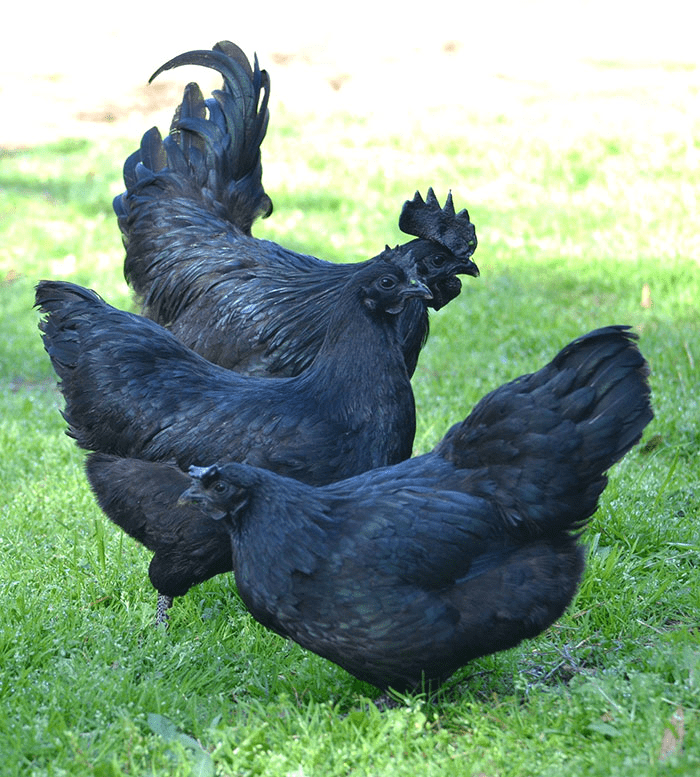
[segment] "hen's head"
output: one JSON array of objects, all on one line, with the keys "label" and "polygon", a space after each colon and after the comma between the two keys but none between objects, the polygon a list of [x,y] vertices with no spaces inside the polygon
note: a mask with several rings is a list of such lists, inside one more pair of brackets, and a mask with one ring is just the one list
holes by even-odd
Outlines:
[{"label": "hen's head", "polygon": [[[357,283],[359,287],[362,301],[366,308],[372,312],[396,315],[403,310],[407,300],[414,298],[429,300],[433,297],[429,287],[417,277],[415,271],[408,271],[394,262],[381,259],[377,261],[366,264],[351,278],[350,283]],[[415,261],[407,264],[415,266]]]},{"label": "hen's head", "polygon": [[207,467],[190,466],[189,471],[192,484],[180,497],[178,502],[183,504],[196,503],[213,519],[218,520],[235,517],[248,503],[251,493],[257,483],[253,470],[245,465],[233,463],[222,465],[215,464]]}]

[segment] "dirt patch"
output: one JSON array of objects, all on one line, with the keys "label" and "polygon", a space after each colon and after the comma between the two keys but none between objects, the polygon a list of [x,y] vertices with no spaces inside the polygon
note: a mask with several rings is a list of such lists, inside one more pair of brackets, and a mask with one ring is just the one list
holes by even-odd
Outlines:
[{"label": "dirt patch", "polygon": [[508,109],[512,102],[527,99],[533,89],[566,96],[570,81],[581,77],[583,64],[592,61],[670,60],[696,63],[698,54],[687,2],[667,0],[662,15],[644,12],[645,2],[609,4],[598,0],[577,0],[564,4],[550,0],[507,0],[482,8],[447,0],[428,12],[402,4],[356,0],[352,11],[340,12],[331,3],[308,0],[292,4],[270,0],[262,6],[239,8],[232,2],[203,2],[198,11],[125,0],[107,13],[84,0],[68,0],[50,7],[16,3],[3,13],[4,40],[0,44],[0,148],[28,146],[68,136],[93,137],[118,135],[138,138],[151,123],[165,128],[186,80],[198,80],[206,91],[219,84],[216,76],[191,67],[164,76],[149,87],[146,79],[163,61],[190,48],[208,48],[221,37],[236,41],[251,56],[255,50],[273,78],[272,108],[282,103],[297,111],[326,111],[340,108],[398,125],[406,116],[422,114],[446,106],[469,103],[475,110]]}]

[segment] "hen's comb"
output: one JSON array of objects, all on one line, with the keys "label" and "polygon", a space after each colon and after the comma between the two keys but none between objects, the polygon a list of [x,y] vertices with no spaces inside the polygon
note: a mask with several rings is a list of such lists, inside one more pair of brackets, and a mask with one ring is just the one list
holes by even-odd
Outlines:
[{"label": "hen's comb", "polygon": [[403,233],[416,237],[431,240],[443,246],[459,257],[470,257],[478,245],[474,226],[470,221],[466,208],[455,214],[451,192],[448,193],[445,206],[441,208],[431,186],[424,201],[418,190],[413,199],[404,203],[399,220],[399,227]]}]

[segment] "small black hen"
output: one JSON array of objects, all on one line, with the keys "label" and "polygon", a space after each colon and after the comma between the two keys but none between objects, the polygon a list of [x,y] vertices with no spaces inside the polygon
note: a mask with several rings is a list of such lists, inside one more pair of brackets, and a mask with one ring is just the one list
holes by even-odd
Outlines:
[{"label": "small black hen", "polygon": [[[607,481],[606,471],[636,443],[652,417],[646,363],[626,327],[607,327],[570,342],[546,367],[502,386],[483,398],[464,421],[453,426],[432,452],[316,489],[267,471],[231,462],[192,470],[194,485],[176,502],[177,480],[185,488],[189,479],[175,469],[171,481],[162,464],[92,455],[87,468],[91,482],[108,516],[155,551],[154,565],[174,564],[169,571],[173,591],[178,570],[183,588],[219,573],[224,565],[221,526],[231,534],[231,566],[241,596],[255,619],[380,688],[402,691],[436,687],[470,659],[512,647],[542,632],[562,614],[574,595],[585,563],[577,535],[594,512]],[[123,505],[160,490],[165,502],[149,502],[138,531],[125,524]],[[160,526],[164,519],[169,526],[198,537],[196,554],[169,538],[176,533]],[[210,529],[203,525],[195,506],[208,512]],[[218,562],[207,571],[205,547]],[[128,473],[115,485],[112,477],[120,472]]]},{"label": "small black hen", "polygon": [[93,292],[68,282],[42,281],[37,285],[36,304],[46,316],[40,323],[44,344],[60,380],[69,432],[84,449],[157,461],[174,461],[181,467],[227,458],[262,467],[318,485],[410,457],[415,429],[415,409],[412,389],[398,341],[396,318],[408,299],[430,297],[428,289],[391,262],[377,262],[360,268],[348,281],[331,317],[324,343],[310,367],[297,377],[276,379],[240,375],[213,364],[189,349],[167,330],[146,318],[113,308]]},{"label": "small black hen", "polygon": [[[145,315],[170,329],[184,343],[211,361],[241,373],[273,377],[297,375],[309,366],[323,343],[329,315],[349,278],[364,263],[337,264],[295,252],[251,235],[252,222],[271,213],[272,204],[262,185],[260,149],[268,124],[269,77],[255,59],[253,68],[237,45],[224,40],[209,50],[187,52],[162,65],[151,80],[165,70],[183,65],[202,65],[223,75],[223,87],[205,101],[197,84],[188,84],[166,139],[154,127],[143,136],[140,147],[124,162],[125,191],[113,201],[126,251],[124,274],[139,299]],[[437,310],[461,292],[458,274],[479,275],[471,258],[478,241],[466,210],[455,213],[450,194],[443,209],[430,189],[425,202],[419,194],[405,203],[398,223],[402,231],[418,239],[384,251],[368,263],[390,260],[427,283],[433,298],[409,300],[397,323],[409,377],[413,373],[429,327],[427,304]]]}]

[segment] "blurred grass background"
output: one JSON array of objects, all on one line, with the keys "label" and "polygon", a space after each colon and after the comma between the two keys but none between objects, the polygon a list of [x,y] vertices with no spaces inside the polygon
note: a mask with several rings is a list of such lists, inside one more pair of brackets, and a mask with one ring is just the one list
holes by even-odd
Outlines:
[{"label": "blurred grass background", "polygon": [[[220,3],[204,4],[196,15],[126,2],[108,23],[85,3],[68,3],[32,20],[30,8],[10,8],[0,58],[0,478],[0,603],[0,754],[6,775],[24,774],[519,775],[691,774],[698,766],[700,535],[698,531],[700,350],[698,194],[700,190],[700,75],[692,12],[688,5],[581,2],[506,2],[478,8],[449,2],[431,10],[361,3],[345,16],[321,3],[238,9]],[[254,233],[317,256],[346,261],[365,258],[402,239],[396,223],[404,200],[432,185],[442,201],[449,189],[477,226],[480,279],[465,278],[462,296],[432,318],[431,336],[414,379],[418,411],[417,452],[429,449],[487,390],[540,366],[571,338],[609,322],[634,325],[651,366],[655,418],[642,444],[617,467],[584,539],[589,545],[588,569],[579,594],[562,621],[540,638],[462,669],[436,702],[412,698],[404,707],[379,714],[366,700],[376,693],[332,665],[269,634],[247,617],[227,576],[200,585],[177,605],[168,634],[150,627],[155,596],[147,579],[148,554],[105,521],[89,494],[81,469],[82,456],[65,435],[55,380],[36,328],[32,286],[42,277],[69,279],[94,288],[113,304],[134,309],[122,275],[123,253],[110,199],[121,191],[121,165],[148,126],[166,127],[185,81],[194,78],[208,89],[218,81],[208,71],[175,71],[148,88],[146,78],[164,59],[225,37],[258,54],[272,77],[271,124],[263,149],[264,181],[276,210]]]}]

